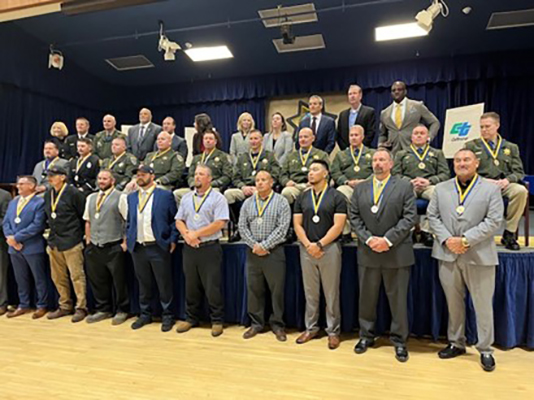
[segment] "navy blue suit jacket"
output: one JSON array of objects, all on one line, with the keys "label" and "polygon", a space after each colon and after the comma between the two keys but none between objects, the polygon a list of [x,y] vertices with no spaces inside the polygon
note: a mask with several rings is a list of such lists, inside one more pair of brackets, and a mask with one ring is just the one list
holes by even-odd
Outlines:
[{"label": "navy blue suit jacket", "polygon": [[[151,224],[154,236],[158,245],[166,251],[170,251],[170,243],[176,243],[178,238],[178,232],[175,226],[175,222],[174,218],[177,212],[177,207],[174,197],[170,191],[157,188],[153,191],[152,208],[152,220]],[[138,191],[128,195],[127,199],[128,205],[127,228],[126,226],[127,246],[129,251],[133,252],[136,243],[137,235],[137,211],[139,202]]]},{"label": "navy blue suit jacket", "polygon": [[[328,153],[331,153],[335,146],[336,142],[336,128],[334,119],[323,114],[322,113],[319,125],[316,129],[315,142],[314,140],[313,146]],[[310,114],[308,114],[300,121],[295,140],[297,150],[299,148],[298,133],[302,128],[310,128],[312,119]]]},{"label": "navy blue suit jacket", "polygon": [[[16,196],[9,204],[3,223],[3,228],[5,236],[14,236],[16,241],[23,244],[23,248],[19,253],[27,255],[44,253],[45,249],[45,241],[42,235],[46,226],[46,217],[44,207],[44,199],[40,197],[34,196],[24,208],[20,215],[21,222],[18,224],[15,223],[17,204],[20,196]],[[9,254],[14,254],[18,253],[15,249],[10,246],[8,250]]]}]

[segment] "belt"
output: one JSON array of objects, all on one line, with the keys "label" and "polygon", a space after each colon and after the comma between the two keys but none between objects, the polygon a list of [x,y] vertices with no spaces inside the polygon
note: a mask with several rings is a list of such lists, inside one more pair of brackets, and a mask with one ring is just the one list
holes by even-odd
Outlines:
[{"label": "belt", "polygon": [[155,241],[151,241],[149,242],[141,242],[143,243],[137,242],[136,244],[146,247],[155,245],[158,243]]},{"label": "belt", "polygon": [[188,245],[190,247],[194,249],[199,248],[200,248],[212,245],[219,244],[219,240],[217,238],[216,240],[212,240],[204,242],[201,242],[197,247],[193,247]]},{"label": "belt", "polygon": [[122,240],[117,241],[103,244],[96,244],[92,243],[95,247],[103,249],[103,248],[107,248],[112,247],[118,245],[120,245],[122,242]]}]

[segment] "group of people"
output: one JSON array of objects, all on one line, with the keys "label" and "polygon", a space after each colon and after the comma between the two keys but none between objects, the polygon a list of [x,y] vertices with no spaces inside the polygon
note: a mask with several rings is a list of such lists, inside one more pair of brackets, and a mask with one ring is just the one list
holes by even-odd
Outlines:
[{"label": "group of people", "polygon": [[[372,150],[375,110],[361,104],[362,90],[355,84],[348,89],[349,109],[341,113],[337,126],[322,112],[322,98],[310,97],[310,114],[298,125],[296,145],[280,113],[272,115],[272,131],[265,135],[256,129],[251,114],[242,113],[228,153],[221,150],[222,140],[205,113],[195,117],[194,156],[186,176],[184,161],[188,150],[185,141],[175,133],[174,119],[166,117],[162,128],[152,122],[150,110],[140,110],[140,123],[131,128],[127,136],[117,131],[115,118],[107,114],[103,120],[104,130],[91,138],[87,119],[77,119],[75,137],[65,135],[66,127],[61,123],[53,124],[53,138],[44,144],[45,159],[37,164],[33,174],[17,177],[18,196],[13,199],[6,192],[0,192],[0,213],[5,239],[18,287],[19,307],[7,313],[6,262],[4,251],[0,273],[0,314],[15,317],[31,312],[32,276],[37,294],[37,309],[31,317],[55,319],[72,314],[72,321],[98,322],[110,318],[115,326],[124,322],[131,316],[126,281],[125,252],[130,252],[139,286],[140,313],[131,326],[137,330],[153,321],[154,278],[162,309],[162,331],[169,331],[175,325],[171,258],[180,237],[184,242],[182,254],[185,279],[186,319],[178,322],[176,329],[181,334],[199,325],[204,295],[208,301],[213,337],[223,333],[224,300],[221,291],[222,231],[232,218],[248,248],[246,265],[250,328],[242,335],[248,340],[264,330],[266,285],[271,293],[272,311],[269,323],[278,341],[287,340],[283,320],[286,259],[283,248],[291,225],[298,240],[306,303],[305,330],[296,340],[301,345],[318,336],[321,287],[325,295],[328,347],[335,350],[340,344],[340,318],[339,293],[342,240],[358,241],[360,339],[354,350],[360,355],[375,344],[376,301],[383,281],[392,313],[390,335],[398,361],[408,361],[407,341],[409,334],[407,301],[410,267],[414,264],[413,231],[417,222],[416,197],[431,201],[422,225],[424,243],[433,245],[433,257],[439,260],[439,273],[449,308],[448,346],[438,354],[443,359],[465,354],[465,284],[471,293],[477,317],[478,344],[483,369],[494,370],[492,301],[497,253],[493,237],[506,217],[503,245],[513,250],[519,249],[515,235],[528,193],[520,183],[524,175],[518,147],[499,136],[499,115],[492,112],[481,115],[481,138],[470,142],[454,156],[454,179],[442,151],[429,146],[439,127],[439,122],[422,103],[408,99],[403,81],[392,84],[393,104],[381,112],[379,147]],[[45,251],[49,256],[52,279],[59,294],[59,307],[49,313]],[[89,316],[86,299],[86,274],[95,299],[94,313]],[[510,200],[504,217],[503,195]],[[332,159],[330,154],[337,142],[339,150]]]}]

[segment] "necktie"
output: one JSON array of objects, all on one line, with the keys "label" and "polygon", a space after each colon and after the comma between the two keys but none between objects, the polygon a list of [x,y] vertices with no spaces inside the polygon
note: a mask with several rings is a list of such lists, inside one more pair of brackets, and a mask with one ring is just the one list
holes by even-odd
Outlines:
[{"label": "necktie", "polygon": [[312,123],[311,128],[314,134],[315,136],[316,134],[316,123],[317,118],[315,117],[312,118]]},{"label": "necktie", "polygon": [[359,151],[359,150],[357,147],[354,152],[354,156],[357,157],[358,157]]},{"label": "necktie", "polygon": [[495,143],[492,141],[490,141],[489,144],[490,147],[493,151],[495,148]]},{"label": "necktie", "polygon": [[418,150],[417,150],[420,155],[424,154],[423,153],[423,148],[418,148]]},{"label": "necktie", "polygon": [[398,129],[400,129],[402,125],[402,106],[399,104],[396,105],[395,116],[395,125],[396,125]]},{"label": "necktie", "polygon": [[140,127],[139,137],[139,141],[141,141],[143,139],[145,127],[143,126]]}]

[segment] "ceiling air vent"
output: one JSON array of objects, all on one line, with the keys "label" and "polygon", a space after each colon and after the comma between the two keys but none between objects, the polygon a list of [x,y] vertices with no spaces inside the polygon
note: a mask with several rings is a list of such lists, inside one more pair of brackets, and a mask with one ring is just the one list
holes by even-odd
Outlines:
[{"label": "ceiling air vent", "polygon": [[534,25],[534,9],[526,9],[528,10],[523,10],[504,12],[499,12],[493,13],[490,17],[486,30],[504,29],[509,28],[521,27],[530,26]]},{"label": "ceiling air vent", "polygon": [[310,50],[321,49],[325,48],[325,43],[322,34],[315,34],[313,35],[303,36],[299,36],[295,37],[295,41],[291,44],[284,44],[282,39],[273,39],[273,43],[277,49],[278,53],[284,53],[302,51]]},{"label": "ceiling air vent", "polygon": [[308,3],[300,5],[263,10],[258,11],[259,16],[263,19],[263,23],[266,28],[278,27],[284,24],[300,24],[304,23],[317,22],[318,20],[314,4],[312,3]]},{"label": "ceiling air vent", "polygon": [[137,56],[120,57],[116,58],[106,59],[105,61],[118,71],[123,71],[140,69],[151,68],[155,66],[143,55],[135,55]]}]

